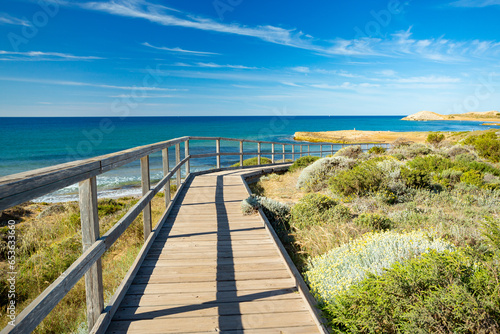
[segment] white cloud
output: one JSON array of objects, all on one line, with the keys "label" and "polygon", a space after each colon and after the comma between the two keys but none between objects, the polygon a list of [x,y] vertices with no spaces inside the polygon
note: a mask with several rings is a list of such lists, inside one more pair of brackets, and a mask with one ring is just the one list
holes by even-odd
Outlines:
[{"label": "white cloud", "polygon": [[99,84],[82,82],[67,81],[49,80],[38,79],[24,78],[0,77],[0,80],[5,81],[24,82],[28,83],[47,84],[51,85],[74,86],[91,87],[100,88],[121,90],[138,91],[177,91],[178,89],[167,88],[153,87],[129,86],[119,86],[103,84]]},{"label": "white cloud", "polygon": [[461,81],[459,78],[456,78],[444,76],[424,76],[420,77],[416,77],[404,78],[396,79],[395,82],[402,83],[427,83],[434,84],[453,83],[457,83]]},{"label": "white cloud", "polygon": [[[251,27],[236,23],[225,24],[214,20],[183,12],[141,0],[112,0],[114,1],[92,2],[80,3],[76,5],[82,8],[125,17],[142,19],[165,26],[176,26],[213,32],[252,37],[271,43],[308,50],[324,56],[379,57],[406,58],[410,56],[441,62],[452,61],[464,61],[469,56],[479,56],[497,49],[500,44],[490,41],[459,42],[447,40],[443,38],[418,40],[412,38],[411,28],[394,34],[387,38],[364,38],[348,40],[338,38],[331,41],[319,40],[296,29],[288,29],[267,25],[255,26]],[[500,0],[490,0],[476,1],[468,0],[467,3],[486,4],[495,4]],[[168,51],[182,52],[182,49],[175,48]],[[467,0],[460,0],[459,3],[465,4]]]},{"label": "white cloud", "polygon": [[313,84],[309,86],[316,88],[331,90],[348,89],[367,88],[371,88],[380,87],[380,85],[376,84],[366,83],[354,84],[350,82],[345,82],[339,85],[332,85],[324,83],[320,84]]},{"label": "white cloud", "polygon": [[30,26],[30,24],[28,21],[21,19],[16,18],[6,13],[0,13],[0,24],[18,25],[25,26]]},{"label": "white cloud", "polygon": [[375,73],[379,74],[383,76],[390,77],[396,76],[394,75],[398,74],[393,70],[383,70]]},{"label": "white cloud", "polygon": [[295,87],[303,87],[303,86],[296,84],[292,82],[280,82],[284,85]]},{"label": "white cloud", "polygon": [[178,47],[173,48],[163,47],[154,46],[146,42],[141,44],[143,45],[154,49],[160,50],[177,53],[189,54],[196,55],[221,55],[218,53],[209,52],[201,51],[195,51],[182,49]]},{"label": "white cloud", "polygon": [[461,0],[450,3],[451,6],[460,7],[473,7],[477,8],[498,5],[500,5],[500,0]]},{"label": "white cloud", "polygon": [[291,68],[291,70],[296,72],[303,73],[310,73],[310,68],[308,67],[302,66],[299,66]]},{"label": "white cloud", "polygon": [[230,65],[228,64],[224,65],[212,63],[196,63],[196,66],[200,67],[211,68],[223,68],[242,69],[258,69],[255,67],[251,67],[240,65]]},{"label": "white cloud", "polygon": [[9,61],[60,61],[69,60],[73,61],[82,60],[95,60],[104,59],[104,58],[92,56],[77,56],[70,54],[61,53],[55,52],[42,52],[38,51],[22,52],[18,52],[4,51],[0,50],[0,56],[4,56],[0,60]]}]

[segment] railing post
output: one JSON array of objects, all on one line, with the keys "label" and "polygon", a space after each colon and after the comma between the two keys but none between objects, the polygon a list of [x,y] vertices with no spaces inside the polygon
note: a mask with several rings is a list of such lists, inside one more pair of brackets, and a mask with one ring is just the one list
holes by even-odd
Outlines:
[{"label": "railing post", "polygon": [[310,145],[307,145],[308,156],[309,154],[310,156]]},{"label": "railing post", "polygon": [[276,144],[272,143],[272,162],[274,165],[275,161],[275,145]]},{"label": "railing post", "polygon": [[[177,143],[175,147],[176,165],[177,166],[180,162],[180,143]],[[179,168],[176,173],[176,185],[177,189],[179,189],[181,184],[181,169]]]},{"label": "railing post", "polygon": [[295,161],[295,146],[296,145],[292,144],[292,160]]},{"label": "railing post", "polygon": [[219,169],[221,168],[221,164],[220,149],[220,139],[217,139],[216,142],[216,148],[217,158],[216,156],[217,162],[217,169]]},{"label": "railing post", "polygon": [[[144,156],[146,157],[141,158],[141,176],[142,194],[143,196],[150,191],[150,175],[149,160],[149,156]],[[147,239],[152,230],[151,207],[151,203],[148,203],[143,210],[143,220],[144,240],[148,240]]]},{"label": "railing post", "polygon": [[243,168],[243,159],[244,161],[243,154],[243,141],[240,141],[240,168]]},{"label": "railing post", "polygon": [[303,146],[301,143],[300,148],[300,157],[304,156],[303,155]]},{"label": "railing post", "polygon": [[332,143],[331,148],[331,155],[335,154],[334,153],[334,147],[333,149],[334,145]]},{"label": "railing post", "polygon": [[[96,176],[79,183],[79,199],[81,219],[82,237],[83,252],[92,246],[99,237],[99,223],[97,197],[97,187]],[[93,327],[104,309],[102,271],[102,263],[100,258],[91,266],[85,275],[86,300],[87,308],[87,320],[89,332]]]},{"label": "railing post", "polygon": [[[169,166],[169,162],[168,147],[162,150],[163,166],[163,175],[165,176],[169,173],[170,169]],[[170,179],[166,182],[165,189],[165,203],[167,209],[169,205],[171,200],[170,185]]]},{"label": "railing post", "polygon": [[258,146],[258,165],[261,165],[261,144],[259,141]]},{"label": "railing post", "polygon": [[285,144],[282,145],[283,155],[283,163],[284,163],[286,158],[286,154],[284,153],[286,153],[286,149]]},{"label": "railing post", "polygon": [[[186,178],[190,173],[190,159],[188,158],[188,159],[185,164],[185,172]],[[189,144],[189,140],[186,140],[185,143],[185,157],[190,157],[189,156],[190,154]]]}]

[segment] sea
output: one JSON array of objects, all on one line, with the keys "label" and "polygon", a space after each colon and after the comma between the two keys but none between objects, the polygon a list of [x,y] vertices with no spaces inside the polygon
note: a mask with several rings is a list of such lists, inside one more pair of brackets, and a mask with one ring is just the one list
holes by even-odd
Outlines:
[{"label": "sea", "polygon": [[[222,137],[281,142],[293,142],[294,133],[300,131],[369,130],[378,131],[458,131],[485,130],[494,126],[482,126],[481,122],[463,121],[401,121],[402,116],[300,116],[276,115],[272,116],[205,117],[65,117],[0,118],[0,177],[77,160],[84,159],[184,136],[199,136]],[[135,196],[140,194],[140,165],[138,161],[98,176],[99,197]],[[41,202],[60,202],[78,200],[78,185],[76,184],[34,200]],[[215,141],[191,141],[190,146],[191,154],[198,154],[215,152]],[[151,156],[151,179],[157,182],[162,176],[160,153]],[[201,158],[191,161],[191,167],[193,171],[215,167],[215,158]],[[237,152],[239,143],[235,142],[223,142],[221,146],[222,152]],[[222,156],[222,166],[229,166],[239,161],[239,156]],[[175,161],[174,149],[170,149],[169,153],[171,161]],[[257,151],[249,142],[244,149]],[[270,152],[270,148],[263,145],[263,152]]]}]

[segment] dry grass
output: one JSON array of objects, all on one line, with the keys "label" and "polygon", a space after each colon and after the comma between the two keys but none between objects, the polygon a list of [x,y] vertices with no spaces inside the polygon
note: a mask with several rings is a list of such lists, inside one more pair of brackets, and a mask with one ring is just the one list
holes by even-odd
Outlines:
[{"label": "dry grass", "polygon": [[[421,143],[425,143],[428,135],[431,132],[403,132],[381,131],[340,130],[342,131],[309,132],[295,132],[294,139],[298,141],[321,142],[327,142],[344,144],[367,143],[392,143],[397,140]],[[484,131],[458,132],[439,132],[445,135],[445,140],[455,142],[471,134],[477,135],[490,130],[486,130]]]},{"label": "dry grass", "polygon": [[261,194],[265,193],[266,197],[285,203],[295,203],[306,194],[296,188],[297,179],[302,170],[298,170],[294,172],[282,174],[271,174],[265,177],[263,177],[256,183],[250,185],[250,186],[254,194]]},{"label": "dry grass", "polygon": [[[79,209],[76,201],[62,204],[27,203],[4,212],[20,221],[16,226],[18,242],[17,247],[17,257],[18,275],[17,286],[19,299],[17,301],[17,314],[27,306],[67,268],[81,253],[81,233],[78,213]],[[143,244],[142,214],[129,227],[117,241],[102,257],[104,294],[105,302],[112,296],[136,257]],[[36,329],[35,333],[66,333],[78,331],[86,332],[86,312],[84,278],[82,278]],[[100,215],[100,231],[101,235],[110,229],[128,210],[132,205],[136,203],[137,199],[129,197],[115,200],[120,205],[111,208],[117,211],[104,215]],[[152,216],[155,225],[165,209],[164,198],[163,194],[159,194],[152,200]],[[0,315],[0,327],[5,327],[7,323],[5,300],[2,299]],[[2,285],[5,281],[6,271],[2,270],[0,276]],[[5,258],[1,257],[0,268],[5,268]],[[21,216],[14,216],[16,212],[25,213]]]}]

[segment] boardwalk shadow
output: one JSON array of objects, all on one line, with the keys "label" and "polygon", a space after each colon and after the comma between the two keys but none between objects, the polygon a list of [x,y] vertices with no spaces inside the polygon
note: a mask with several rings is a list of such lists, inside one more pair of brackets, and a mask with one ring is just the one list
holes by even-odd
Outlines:
[{"label": "boardwalk shadow", "polygon": [[[216,205],[219,205],[219,209],[217,212],[217,274],[217,292],[216,299],[222,301],[222,280],[223,270],[227,270],[225,277],[228,280],[224,283],[226,291],[229,291],[229,299],[237,299],[237,291],[233,251],[232,249],[233,243],[229,237],[229,243],[230,247],[222,247],[227,242],[222,242],[221,235],[224,234],[229,233],[230,229],[228,219],[227,211],[224,202],[224,180],[223,176],[217,176],[216,190],[215,199]],[[219,330],[242,330],[243,326],[239,304],[235,304],[235,312],[240,316],[232,317],[231,322],[226,322],[226,317],[221,316],[219,308]],[[222,258],[224,258],[226,265],[224,269],[221,267]],[[227,259],[230,259],[228,264]]]},{"label": "boardwalk shadow", "polygon": [[[297,292],[297,288],[279,288],[254,291],[248,290],[242,291],[238,295],[235,267],[234,252],[234,245],[239,241],[232,239],[231,232],[247,230],[251,231],[256,228],[242,228],[235,230],[230,229],[228,213],[226,207],[228,201],[224,201],[224,176],[217,176],[215,190],[210,196],[214,197],[207,200],[217,207],[216,214],[217,225],[216,232],[207,232],[207,234],[217,233],[216,242],[216,257],[215,292],[214,297],[205,298],[202,302],[197,302],[188,298],[179,304],[175,305],[168,300],[166,296],[156,302],[153,309],[148,310],[139,306],[141,297],[146,291],[148,284],[153,283],[153,273],[160,260],[159,252],[163,250],[168,241],[181,237],[185,237],[189,235],[179,235],[173,236],[169,235],[173,225],[169,224],[164,225],[155,242],[155,251],[150,250],[148,256],[148,265],[141,267],[140,271],[133,284],[134,290],[128,293],[129,298],[127,304],[122,306],[121,310],[125,309],[128,316],[120,317],[115,316],[114,321],[123,322],[122,328],[129,326],[132,322],[151,319],[165,318],[184,318],[188,321],[192,321],[192,312],[207,310],[212,315],[217,315],[218,330],[224,332],[238,333],[243,332],[244,326],[240,304],[271,298],[285,299]],[[182,203],[186,197],[186,189],[179,197],[177,203]],[[199,203],[207,203],[206,196],[200,196]],[[178,216],[174,211],[169,219],[174,219]],[[206,233],[194,233],[194,235],[202,235]],[[188,259],[185,264],[189,264]]]}]

